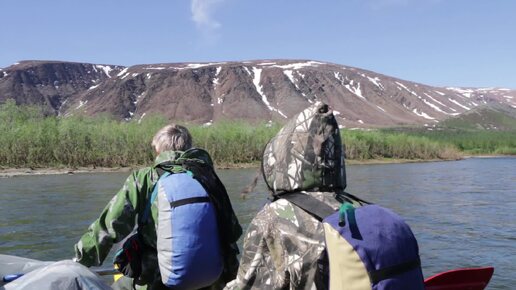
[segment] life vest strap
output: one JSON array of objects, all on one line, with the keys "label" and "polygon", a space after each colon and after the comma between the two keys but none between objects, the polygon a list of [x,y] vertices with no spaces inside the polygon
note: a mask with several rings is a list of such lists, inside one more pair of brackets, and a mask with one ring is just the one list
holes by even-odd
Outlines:
[{"label": "life vest strap", "polygon": [[420,267],[421,263],[420,262],[420,257],[416,258],[416,259],[406,262],[374,271],[368,272],[370,278],[373,285],[383,280],[391,278],[395,276],[409,271]]},{"label": "life vest strap", "polygon": [[201,197],[194,197],[177,200],[170,203],[170,205],[172,208],[182,206],[187,204],[198,203],[204,203],[209,202],[211,201],[209,197],[208,196],[205,196]]},{"label": "life vest strap", "polygon": [[336,210],[325,203],[309,195],[298,192],[293,192],[291,193],[286,193],[279,196],[280,199],[283,198],[304,210],[314,216],[317,220],[321,221],[328,216],[336,212]]}]

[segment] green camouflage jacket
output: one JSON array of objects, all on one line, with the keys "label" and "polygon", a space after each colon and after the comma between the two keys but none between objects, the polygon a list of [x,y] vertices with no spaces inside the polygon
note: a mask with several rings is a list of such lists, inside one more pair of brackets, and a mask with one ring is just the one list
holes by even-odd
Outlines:
[{"label": "green camouflage jacket", "polygon": [[[165,151],[157,156],[154,167],[147,167],[133,172],[126,180],[123,186],[102,211],[98,219],[91,224],[86,232],[75,246],[76,260],[87,267],[101,265],[109,253],[113,245],[120,242],[133,232],[139,216],[142,215],[151,197],[154,186],[159,177],[155,166],[167,164],[167,170],[174,172],[184,170],[179,166],[170,165],[184,157],[183,152]],[[150,283],[160,279],[156,254],[155,250],[143,253],[142,261],[143,265],[142,279]],[[155,226],[149,222],[141,231],[145,244],[152,249],[156,249],[156,233]],[[225,264],[227,267],[236,269],[238,261],[236,259],[238,248],[235,242],[241,234],[241,228],[235,216],[231,212],[232,223],[236,237],[231,245],[235,250],[234,266]],[[157,221],[157,208],[155,202],[151,208],[151,216],[153,221]],[[205,153],[200,160],[212,165],[211,159],[205,151],[199,150]],[[221,281],[210,289],[221,289],[225,283]]]},{"label": "green camouflage jacket", "polygon": [[263,175],[275,201],[266,205],[251,222],[244,237],[244,243],[237,278],[226,285],[226,289],[308,289],[325,288],[327,268],[325,261],[325,250],[324,235],[322,223],[300,208],[281,198],[281,194],[289,192],[299,192],[310,195],[337,209],[341,203],[335,197],[337,192],[344,189],[346,184],[343,150],[338,126],[332,112],[326,104],[317,103],[300,113],[284,126],[265,148],[262,165]]}]

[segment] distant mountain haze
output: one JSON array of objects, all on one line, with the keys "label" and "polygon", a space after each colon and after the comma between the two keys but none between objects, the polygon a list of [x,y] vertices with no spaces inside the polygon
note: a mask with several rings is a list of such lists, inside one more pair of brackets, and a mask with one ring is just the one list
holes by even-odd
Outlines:
[{"label": "distant mountain haze", "polygon": [[18,104],[29,104],[42,106],[47,113],[62,116],[82,114],[91,115],[107,113],[121,120],[139,120],[157,112],[172,120],[206,124],[224,120],[273,121],[282,122],[316,101],[324,101],[332,107],[340,125],[347,128],[373,128],[412,125],[432,125],[484,105],[493,105],[505,107],[512,111],[516,108],[516,90],[497,88],[464,88],[436,87],[407,81],[365,70],[336,64],[306,60],[258,60],[238,62],[149,64],[126,67],[122,66],[54,61],[24,61],[0,70],[0,104],[11,98]]}]

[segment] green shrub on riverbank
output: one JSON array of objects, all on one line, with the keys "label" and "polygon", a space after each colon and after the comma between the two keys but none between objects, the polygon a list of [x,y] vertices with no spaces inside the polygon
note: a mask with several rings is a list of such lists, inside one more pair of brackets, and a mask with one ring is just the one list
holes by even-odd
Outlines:
[{"label": "green shrub on riverbank", "polygon": [[[12,100],[0,106],[0,167],[31,167],[66,166],[70,167],[87,166],[109,167],[142,165],[153,163],[154,153],[150,145],[153,136],[162,127],[167,124],[167,119],[158,116],[145,118],[140,122],[121,122],[105,117],[92,118],[83,116],[74,116],[63,118],[44,116],[43,112],[33,107],[16,106]],[[227,121],[211,126],[188,125],[194,140],[194,146],[205,148],[218,164],[248,163],[259,161],[265,143],[280,130],[280,126],[276,124],[247,124]]]},{"label": "green shrub on riverbank", "polygon": [[195,144],[195,146],[206,149],[218,164],[222,163],[226,164],[247,163],[259,162],[266,143],[278,132],[281,127],[279,124],[252,124],[241,122],[237,122],[223,121],[208,127],[198,126],[188,126]]},{"label": "green shrub on riverbank", "polygon": [[441,144],[437,142],[421,136],[412,136],[402,133],[387,133],[379,131],[350,131],[342,130],[345,145],[347,158],[357,160],[363,160],[384,158],[405,159],[420,159],[424,160],[435,159],[456,159],[461,157],[460,153],[454,147],[449,144]]},{"label": "green shrub on riverbank", "polygon": [[68,166],[72,167],[77,166],[125,166],[148,163],[148,160],[152,160],[152,151],[149,145],[150,140],[154,134],[166,121],[162,118],[150,118],[141,124],[116,121],[106,117],[92,118],[79,116],[75,117],[59,118],[52,116],[44,116],[42,112],[32,108],[18,107],[12,102],[8,102],[0,107],[0,161],[0,166],[9,167]]},{"label": "green shrub on riverbank", "polygon": [[[150,143],[155,132],[167,123],[166,119],[158,116],[145,118],[140,122],[121,122],[105,117],[92,118],[81,116],[62,118],[51,116],[45,116],[39,109],[16,106],[13,102],[9,101],[0,106],[0,167],[54,167],[65,166],[70,167],[91,166],[106,167],[129,166],[138,166],[152,163],[154,156]],[[210,153],[217,164],[253,163],[259,162],[265,143],[278,132],[281,126],[277,124],[249,124],[242,122],[227,122],[217,122],[211,126],[188,125],[194,140],[194,146],[204,148]],[[351,131],[342,131],[348,159],[363,160],[381,158],[410,159],[453,159],[459,157],[458,151],[448,144],[433,141],[426,137],[408,135],[404,133],[387,133],[379,131]],[[515,149],[510,146],[497,148],[506,152]]]},{"label": "green shrub on riverbank", "polygon": [[467,154],[499,154],[516,155],[516,131],[501,131],[479,130],[459,130],[444,128],[441,129],[433,131],[423,130],[412,131],[405,133],[411,136],[424,137],[442,144],[452,144],[459,150]]}]

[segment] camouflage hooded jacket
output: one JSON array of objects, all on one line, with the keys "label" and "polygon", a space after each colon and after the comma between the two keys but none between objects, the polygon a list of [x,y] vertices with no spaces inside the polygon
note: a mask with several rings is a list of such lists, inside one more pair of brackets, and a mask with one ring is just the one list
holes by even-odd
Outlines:
[{"label": "camouflage hooded jacket", "polygon": [[226,285],[226,289],[319,289],[326,288],[326,279],[322,276],[326,273],[324,233],[322,224],[308,213],[281,197],[284,192],[300,192],[311,195],[336,209],[342,204],[335,198],[337,192],[344,189],[346,184],[343,150],[338,125],[329,107],[322,103],[317,103],[301,112],[283,127],[280,131],[267,145],[263,155],[262,167],[264,178],[276,201],[264,206],[252,221],[244,237],[244,243],[237,278]]},{"label": "camouflage hooded jacket", "polygon": [[[161,153],[156,159],[154,167],[147,167],[133,172],[126,180],[122,188],[111,200],[104,209],[97,220],[90,225],[87,231],[75,246],[76,260],[87,267],[101,265],[107,256],[113,244],[118,243],[132,233],[137,221],[138,217],[142,215],[150,199],[154,186],[159,179],[158,168],[173,172],[185,172],[186,163],[195,168],[187,169],[194,172],[194,178],[198,179],[203,185],[210,182],[216,184],[212,188],[217,187],[215,206],[223,209],[223,213],[219,214],[220,210],[216,210],[219,223],[224,222],[222,227],[225,231],[221,241],[223,245],[226,244],[226,249],[222,249],[224,254],[225,266],[224,273],[217,285],[213,285],[212,289],[221,289],[225,282],[236,276],[238,248],[236,243],[242,232],[240,225],[234,213],[224,187],[214,172],[211,159],[206,151],[199,149],[191,149],[185,152],[167,151]],[[142,261],[143,265],[142,280],[152,282],[160,279],[156,254],[156,232],[155,227],[152,223],[140,229],[143,239],[149,250],[143,253]],[[195,176],[195,171],[204,166],[195,166],[195,164],[206,165],[207,170],[200,179]],[[155,202],[151,207],[151,215],[152,221],[157,221],[157,208]],[[213,180],[199,180],[208,177]],[[210,196],[214,190],[209,190]]]}]

